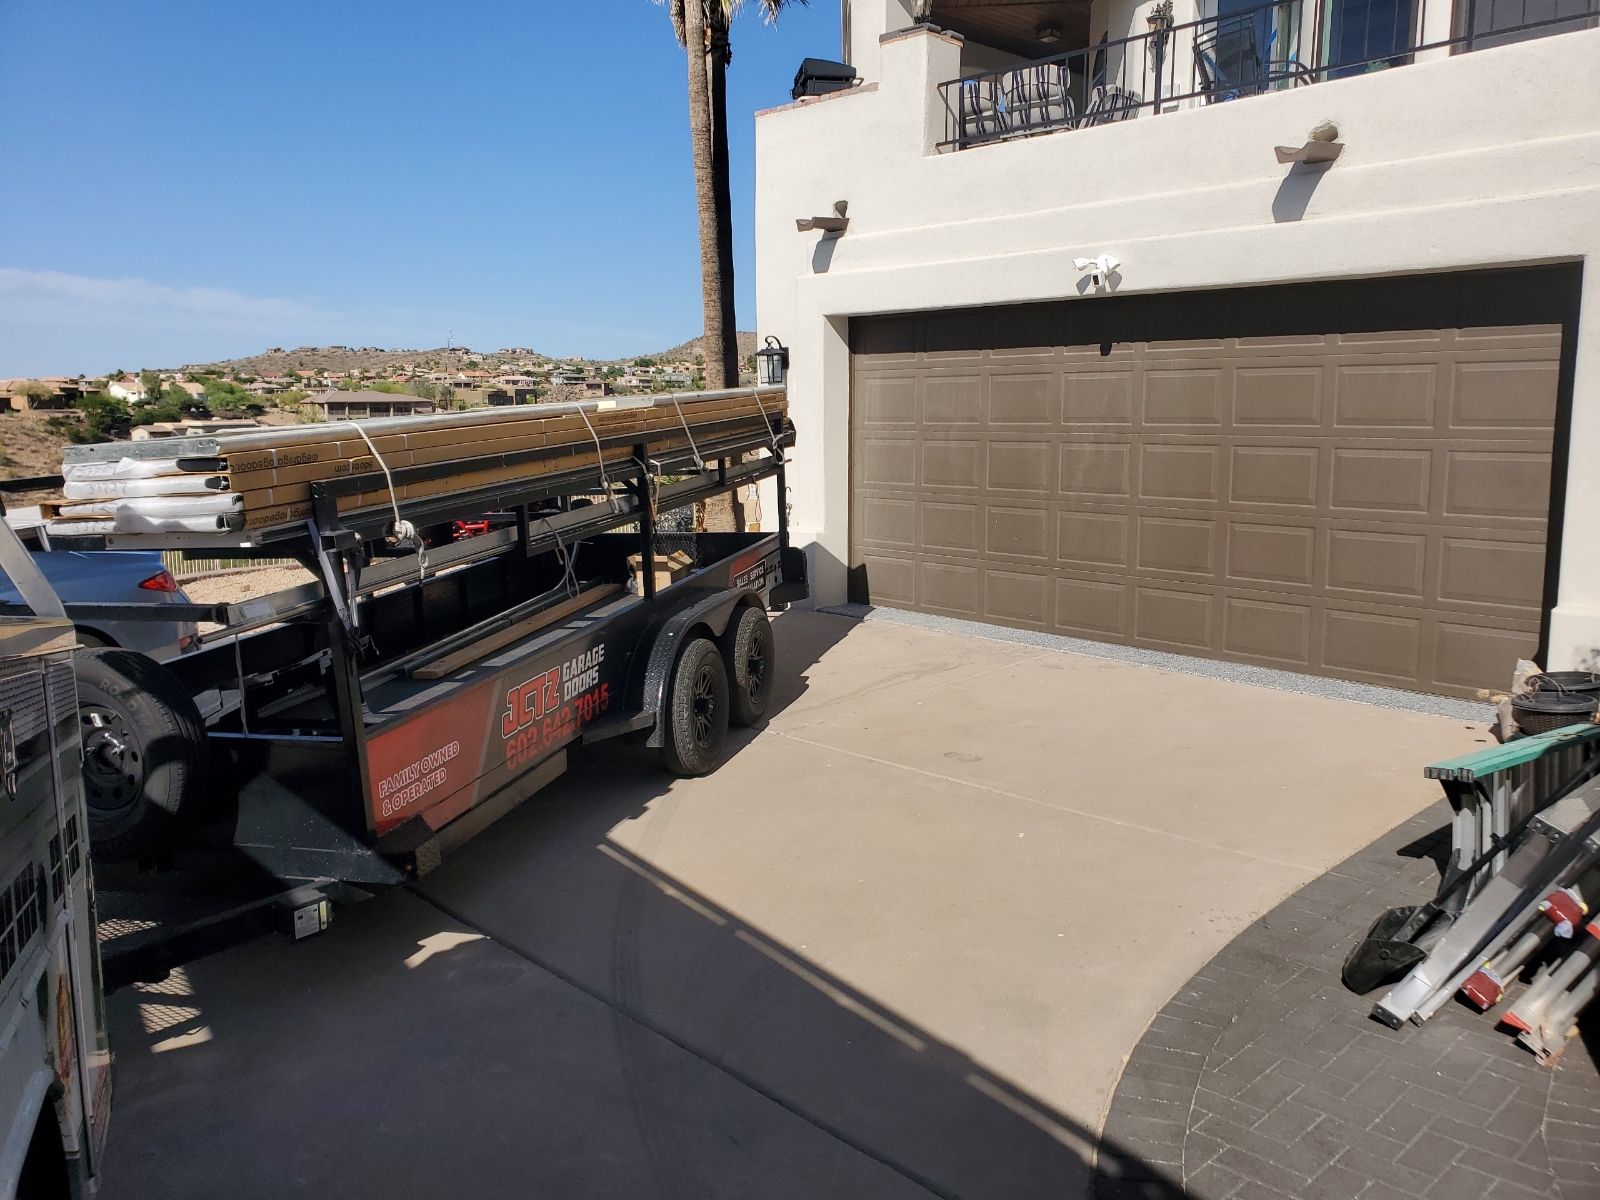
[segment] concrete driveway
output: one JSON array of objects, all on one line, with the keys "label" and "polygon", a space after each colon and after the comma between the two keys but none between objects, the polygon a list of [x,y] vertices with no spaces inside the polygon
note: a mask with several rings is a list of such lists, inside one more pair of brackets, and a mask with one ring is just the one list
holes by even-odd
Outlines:
[{"label": "concrete driveway", "polygon": [[122,991],[112,1001],[118,1068],[107,1197],[455,1196],[668,1197],[1078,1197],[1090,1190],[1094,1137],[1124,1060],[1157,1010],[1224,944],[1276,901],[1437,798],[1421,767],[1487,740],[1482,725],[1160,671],[1003,642],[816,614],[790,614],[777,621],[784,674],[776,714],[712,778],[673,782],[642,748],[617,747],[576,760],[571,774],[418,885],[342,912],[329,934],[297,946],[273,938],[196,963],[156,991]]}]

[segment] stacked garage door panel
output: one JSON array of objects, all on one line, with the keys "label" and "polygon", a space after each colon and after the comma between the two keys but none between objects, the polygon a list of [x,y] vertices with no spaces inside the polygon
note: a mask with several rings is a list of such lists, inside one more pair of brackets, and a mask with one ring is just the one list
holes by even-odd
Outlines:
[{"label": "stacked garage door panel", "polygon": [[1561,330],[1557,325],[1418,330],[932,351],[913,329],[928,318],[898,318],[857,339],[852,415],[852,556],[858,590],[876,604],[1456,695],[1505,682],[1516,658],[1532,654],[1539,640]]}]

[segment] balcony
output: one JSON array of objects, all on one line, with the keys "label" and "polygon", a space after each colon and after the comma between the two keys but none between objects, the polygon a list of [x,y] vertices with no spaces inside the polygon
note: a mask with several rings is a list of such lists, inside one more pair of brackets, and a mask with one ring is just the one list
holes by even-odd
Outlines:
[{"label": "balcony", "polygon": [[[1031,31],[1015,26],[1016,5],[948,1],[932,5],[931,20],[968,38],[962,64],[1005,61],[939,85],[946,114],[942,150],[960,150],[987,143],[1096,126],[1193,107],[1213,105],[1556,33],[1595,27],[1600,20],[1600,0],[1433,0],[1431,13],[1425,0],[1278,0],[1252,6],[1217,0],[1218,14],[1175,23],[1171,0],[1138,11],[1149,30],[1114,39],[1103,33],[1090,45],[1089,7],[1062,3],[1058,20],[1048,4],[1027,5],[1042,15]],[[1030,53],[1067,39],[1085,43],[1043,58]]]}]

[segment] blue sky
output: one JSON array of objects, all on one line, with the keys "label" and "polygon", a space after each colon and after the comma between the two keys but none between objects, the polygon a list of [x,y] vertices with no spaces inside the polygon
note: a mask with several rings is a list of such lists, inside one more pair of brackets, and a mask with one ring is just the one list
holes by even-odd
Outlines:
[{"label": "blue sky", "polygon": [[[406,0],[0,0],[0,46],[7,74],[0,110],[0,377],[159,366],[305,344],[441,346],[448,337],[482,350],[524,344],[552,353],[608,357],[667,347],[700,333],[698,249],[687,133],[685,67],[664,10],[644,0],[414,2]],[[838,57],[838,3],[816,0],[768,28],[749,10],[736,23],[729,84],[739,326],[753,329],[753,111],[784,101],[802,56]]]}]

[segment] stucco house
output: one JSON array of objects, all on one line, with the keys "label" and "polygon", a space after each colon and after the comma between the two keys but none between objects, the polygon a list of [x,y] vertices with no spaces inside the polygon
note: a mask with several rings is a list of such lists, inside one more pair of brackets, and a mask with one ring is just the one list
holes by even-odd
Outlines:
[{"label": "stucco house", "polygon": [[[758,330],[789,345],[792,412],[802,435],[790,475],[793,532],[810,550],[818,603],[862,602],[1459,696],[1506,683],[1519,656],[1569,668],[1600,646],[1600,44],[1596,0],[1339,0],[993,3],[976,0],[842,0],[841,56],[857,70],[856,86],[757,115]],[[843,232],[797,229],[845,204]]]}]

